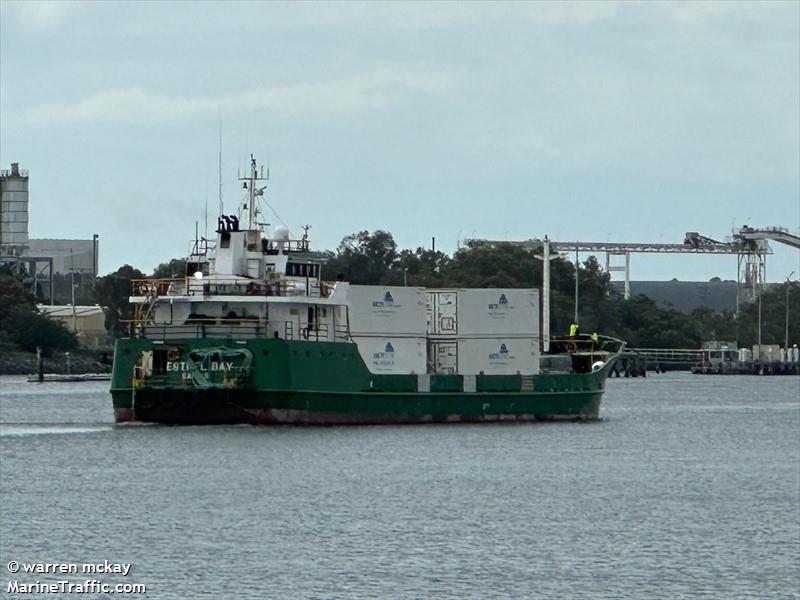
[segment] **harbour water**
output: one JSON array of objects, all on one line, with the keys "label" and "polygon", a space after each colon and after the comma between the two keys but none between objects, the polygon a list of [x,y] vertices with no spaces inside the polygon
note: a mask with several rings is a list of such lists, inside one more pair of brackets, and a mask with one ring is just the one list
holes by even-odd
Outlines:
[{"label": "harbour water", "polygon": [[800,598],[800,377],[708,377],[674,374],[609,381],[600,422],[588,424],[450,425],[319,428],[114,426],[107,382],[30,384],[18,377],[0,377],[0,584],[6,598],[9,582],[85,581],[87,575],[10,574],[7,563],[131,563],[129,575],[93,575],[100,581],[146,584],[145,598],[670,598]]}]

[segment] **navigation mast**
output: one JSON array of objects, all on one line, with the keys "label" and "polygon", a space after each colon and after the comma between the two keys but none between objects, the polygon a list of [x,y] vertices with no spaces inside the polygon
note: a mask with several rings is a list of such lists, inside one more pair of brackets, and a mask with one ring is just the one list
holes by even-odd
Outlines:
[{"label": "navigation mast", "polygon": [[259,170],[254,157],[251,153],[251,168],[249,177],[240,177],[239,180],[244,181],[243,188],[248,190],[248,229],[251,230],[257,228],[256,215],[256,196],[263,196],[266,186],[257,187],[257,183],[261,181],[269,181],[269,172],[268,170],[265,178],[264,174],[264,170],[262,165]]}]

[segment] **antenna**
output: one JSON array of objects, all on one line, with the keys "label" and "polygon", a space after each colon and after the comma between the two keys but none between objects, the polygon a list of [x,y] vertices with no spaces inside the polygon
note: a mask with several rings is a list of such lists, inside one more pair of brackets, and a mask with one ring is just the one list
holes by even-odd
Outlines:
[{"label": "antenna", "polygon": [[218,109],[219,141],[219,153],[218,157],[219,175],[219,214],[221,217],[224,213],[223,202],[222,171],[222,133],[221,110],[219,106]]}]

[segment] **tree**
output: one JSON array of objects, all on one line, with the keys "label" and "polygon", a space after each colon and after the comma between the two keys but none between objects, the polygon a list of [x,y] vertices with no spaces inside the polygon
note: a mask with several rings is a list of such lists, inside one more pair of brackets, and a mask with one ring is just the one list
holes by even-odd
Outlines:
[{"label": "tree", "polygon": [[[76,305],[93,305],[97,303],[94,287],[94,279],[91,273],[74,273],[75,296],[74,297]],[[57,273],[53,275],[53,303],[57,305],[63,305],[72,304],[73,299],[71,287],[73,284],[73,275],[69,274],[59,274]]]},{"label": "tree", "polygon": [[31,352],[36,351],[37,347],[41,347],[45,356],[51,356],[53,349],[64,350],[70,350],[78,347],[77,337],[62,323],[49,318],[37,311],[29,312],[22,309],[14,313],[11,318],[6,321],[5,328],[14,342],[23,349]]},{"label": "tree", "polygon": [[36,300],[32,294],[26,290],[22,282],[10,273],[4,273],[0,272],[0,324],[4,321],[17,310],[23,310],[32,311],[36,310]]},{"label": "tree", "polygon": [[397,246],[391,233],[381,230],[376,230],[372,235],[367,230],[345,236],[334,254],[330,252],[326,270],[330,277],[340,278],[353,284],[367,285],[384,283],[391,269],[398,259]]},{"label": "tree", "polygon": [[128,323],[132,318],[132,309],[129,301],[132,291],[132,280],[144,278],[143,273],[129,265],[125,265],[114,272],[98,279],[96,285],[96,293],[99,303],[105,308],[106,318],[105,324],[108,331],[116,337],[124,335],[128,328]]},{"label": "tree", "polygon": [[443,287],[447,270],[451,259],[445,253],[420,247],[414,251],[406,249],[401,251],[398,259],[392,267],[386,278],[386,283],[394,285],[405,285],[423,287]]},{"label": "tree", "polygon": [[68,350],[78,346],[77,337],[62,324],[39,313],[34,296],[27,291],[21,281],[9,274],[0,273],[0,338],[7,340],[27,351],[35,351],[37,347],[41,347],[46,355],[50,355],[54,349]]},{"label": "tree", "polygon": [[187,263],[186,259],[174,258],[167,262],[159,264],[154,271],[152,276],[158,278],[182,278],[186,276]]},{"label": "tree", "polygon": [[[762,344],[784,344],[786,321],[786,299],[788,286],[789,316],[789,345],[800,342],[800,285],[796,282],[771,286],[764,291],[761,298],[761,338]],[[738,330],[738,338],[740,346],[748,347],[758,343],[758,301],[742,305],[736,322]]]},{"label": "tree", "polygon": [[470,241],[462,248],[456,251],[447,265],[444,278],[447,285],[453,287],[495,287],[524,288],[537,286],[541,280],[542,269],[541,262],[535,258],[534,252],[512,243],[489,243],[478,241]]}]

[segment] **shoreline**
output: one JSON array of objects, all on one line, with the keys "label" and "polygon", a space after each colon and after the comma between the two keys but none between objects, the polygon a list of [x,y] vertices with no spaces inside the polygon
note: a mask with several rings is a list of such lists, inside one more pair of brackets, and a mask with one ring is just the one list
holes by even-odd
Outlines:
[{"label": "shoreline", "polygon": [[[111,372],[111,358],[113,354],[111,351],[103,352],[86,350],[70,351],[68,371],[66,352],[54,352],[52,356],[44,358],[44,373],[61,375],[70,374],[106,374]],[[22,351],[0,351],[0,375],[36,375],[38,371],[36,354]]]}]

